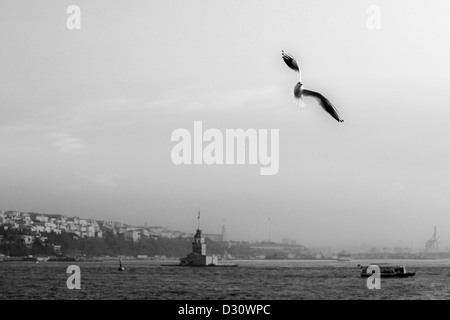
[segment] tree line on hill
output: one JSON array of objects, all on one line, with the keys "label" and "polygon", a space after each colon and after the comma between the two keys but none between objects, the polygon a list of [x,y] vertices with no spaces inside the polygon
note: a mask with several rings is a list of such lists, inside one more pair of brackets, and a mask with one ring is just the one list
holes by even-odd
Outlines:
[{"label": "tree line on hill", "polygon": [[[151,239],[141,238],[134,242],[130,239],[126,239],[123,234],[114,235],[110,230],[105,231],[102,238],[81,238],[74,233],[64,232],[60,234],[53,233],[41,233],[41,238],[35,238],[32,244],[24,244],[23,235],[30,235],[25,231],[0,228],[0,235],[3,236],[0,245],[0,253],[11,256],[17,256],[40,255],[53,256],[58,254],[65,256],[86,256],[90,257],[109,256],[116,256],[120,255],[129,256],[145,255],[152,256],[183,257],[192,251],[192,239],[180,238],[175,239],[160,237],[156,239]],[[208,254],[223,254],[227,247],[224,243],[215,242],[207,238],[206,241]],[[55,246],[60,246],[59,250],[55,250]],[[40,240],[46,237],[45,241]]]}]

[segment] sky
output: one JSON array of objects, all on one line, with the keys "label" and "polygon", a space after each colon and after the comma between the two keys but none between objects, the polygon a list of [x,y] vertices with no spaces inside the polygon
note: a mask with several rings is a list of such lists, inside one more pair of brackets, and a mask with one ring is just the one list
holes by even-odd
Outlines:
[{"label": "sky", "polygon": [[[450,2],[437,0],[429,4],[422,1],[269,1],[265,0],[227,1],[105,1],[19,1],[0,0],[0,210],[17,210],[118,221],[135,225],[156,225],[191,233],[196,229],[197,210],[201,210],[203,232],[219,233],[225,222],[229,239],[248,241],[292,239],[307,246],[357,245],[424,247],[436,225],[442,247],[450,245],[450,168],[448,88],[450,81]],[[260,165],[174,165],[170,155],[176,143],[170,139],[173,131],[182,128],[194,133],[194,121],[202,121],[203,129],[279,129],[279,172],[274,175],[260,175]],[[340,124],[322,110],[315,100],[306,100],[306,108],[292,103],[292,91],[298,76],[281,60],[281,49],[291,53],[299,62],[305,87],[322,93],[335,105],[345,122]],[[73,14],[66,9],[72,4],[80,7],[80,29],[69,29],[66,22]],[[367,22],[374,13],[367,9],[374,4],[379,10],[379,29],[368,28]]]}]

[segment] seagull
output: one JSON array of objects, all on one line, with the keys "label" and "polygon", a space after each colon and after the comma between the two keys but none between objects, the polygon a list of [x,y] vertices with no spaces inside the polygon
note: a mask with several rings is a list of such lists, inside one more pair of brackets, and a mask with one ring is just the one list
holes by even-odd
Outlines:
[{"label": "seagull", "polygon": [[302,78],[302,74],[298,64],[294,57],[288,53],[282,50],[282,57],[285,62],[288,66],[290,68],[298,73],[299,73],[299,80],[295,86],[293,92],[295,100],[301,102],[303,97],[307,97],[309,96],[317,99],[321,107],[327,112],[335,119],[339,122],[345,122],[340,117],[336,109],[328,99],[321,94],[317,92],[309,90],[303,88]]}]

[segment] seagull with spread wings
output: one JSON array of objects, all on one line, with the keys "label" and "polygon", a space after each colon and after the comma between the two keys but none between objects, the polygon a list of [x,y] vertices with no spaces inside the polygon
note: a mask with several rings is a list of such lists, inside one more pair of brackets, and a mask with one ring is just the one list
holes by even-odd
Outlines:
[{"label": "seagull with spread wings", "polygon": [[327,112],[335,119],[340,122],[345,122],[340,117],[338,112],[331,102],[320,93],[309,90],[303,88],[302,77],[301,71],[297,62],[292,55],[282,50],[282,57],[285,62],[288,66],[290,68],[298,73],[299,73],[299,80],[295,86],[293,94],[295,99],[301,101],[303,97],[312,97],[318,100],[321,107]]}]

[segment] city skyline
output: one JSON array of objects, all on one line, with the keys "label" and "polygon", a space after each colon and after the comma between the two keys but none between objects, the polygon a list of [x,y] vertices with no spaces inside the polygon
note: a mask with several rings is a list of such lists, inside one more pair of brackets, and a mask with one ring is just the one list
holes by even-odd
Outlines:
[{"label": "city skyline", "polygon": [[[122,221],[114,221],[98,220],[87,217],[77,216],[67,216],[60,214],[54,214],[31,212],[23,212],[15,210],[0,210],[0,226],[6,226],[13,229],[29,230],[34,232],[38,235],[42,232],[61,234],[62,231],[74,233],[81,237],[89,237],[102,238],[102,233],[99,228],[98,221],[104,227],[118,228],[115,232],[120,233],[124,233],[126,238],[134,239],[135,242],[139,237],[139,233],[145,230],[145,237],[154,236],[160,236],[170,238],[184,238],[193,237],[195,233],[193,230],[174,230],[167,226],[157,226],[146,223],[143,225],[132,225]],[[442,245],[435,225],[433,235],[425,242],[423,246],[409,246],[402,242],[392,246],[378,246],[365,243],[357,243],[345,245],[333,245],[332,243],[321,246],[312,246],[308,248],[320,251],[340,251],[344,249],[357,252],[360,250],[383,250],[388,253],[391,250],[399,250],[423,252],[447,252],[449,249],[448,245]],[[222,241],[260,243],[269,242],[284,244],[305,245],[302,243],[298,243],[296,239],[284,238],[271,240],[270,231],[270,222],[271,218],[267,219],[269,223],[269,233],[267,238],[250,241],[246,241],[241,239],[229,239],[225,221],[222,222],[221,228],[221,232],[212,232],[215,230],[203,230],[200,223],[200,212],[198,212],[197,221],[197,229],[201,229],[205,235],[215,241]],[[130,233],[136,230],[138,231],[136,234]],[[8,215],[11,219],[4,219]],[[32,222],[34,220],[42,223],[40,223]],[[29,218],[34,215],[34,219]]]}]

